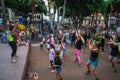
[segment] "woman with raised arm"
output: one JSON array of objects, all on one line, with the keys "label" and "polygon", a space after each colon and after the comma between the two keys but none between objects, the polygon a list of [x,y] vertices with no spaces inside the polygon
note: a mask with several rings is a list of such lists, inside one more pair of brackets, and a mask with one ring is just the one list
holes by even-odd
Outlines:
[{"label": "woman with raised arm", "polygon": [[8,41],[10,46],[12,50],[11,57],[11,62],[14,63],[16,62],[16,58],[15,60],[17,48],[16,39],[16,35],[15,35],[17,28],[17,26],[10,26],[9,28],[10,32],[9,41]]},{"label": "woman with raised arm", "polygon": [[118,37],[113,35],[112,38],[112,39],[107,43],[111,45],[110,51],[109,60],[112,64],[112,69],[113,67],[115,74],[117,72],[117,68],[116,67],[118,62],[119,52],[119,47],[118,49],[119,44],[117,38]]},{"label": "woman with raised arm", "polygon": [[88,72],[87,70],[86,75],[89,75],[90,73],[90,65],[92,65],[93,66],[92,71],[95,76],[96,80],[99,80],[96,72],[96,69],[98,65],[98,58],[99,54],[98,45],[97,47],[98,43],[97,42],[93,42],[91,43],[90,39],[88,42],[89,48],[91,52],[91,54],[87,63]]},{"label": "woman with raised arm", "polygon": [[80,34],[76,33],[76,36],[77,38],[75,42],[75,55],[76,59],[78,62],[80,66],[82,66],[82,62],[80,56],[82,45],[84,43],[84,39],[83,38]]}]

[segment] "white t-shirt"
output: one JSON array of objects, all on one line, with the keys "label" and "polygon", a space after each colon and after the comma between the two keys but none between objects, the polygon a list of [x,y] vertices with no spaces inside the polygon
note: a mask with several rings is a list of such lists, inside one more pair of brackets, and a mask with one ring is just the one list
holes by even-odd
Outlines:
[{"label": "white t-shirt", "polygon": [[48,39],[47,42],[47,48],[50,48],[50,44],[48,44],[49,41],[50,43],[50,39]]},{"label": "white t-shirt", "polygon": [[63,59],[63,50],[61,50],[61,46],[63,45],[58,45],[58,51],[60,51],[59,57],[61,58],[59,59]]},{"label": "white t-shirt", "polygon": [[50,61],[53,61],[54,59],[54,55],[55,51],[52,47],[52,49],[50,49],[49,53],[49,57]]},{"label": "white t-shirt", "polygon": [[63,43],[62,44],[63,49],[65,49],[65,45],[67,44]]},{"label": "white t-shirt", "polygon": [[43,45],[43,42],[40,42],[40,45]]},{"label": "white t-shirt", "polygon": [[59,30],[59,34],[63,34],[61,30]]},{"label": "white t-shirt", "polygon": [[43,36],[43,42],[45,42],[45,38]]},{"label": "white t-shirt", "polygon": [[52,36],[51,38],[51,42],[54,42],[54,38]]},{"label": "white t-shirt", "polygon": [[58,49],[58,44],[53,45],[55,46],[55,50],[57,51]]}]

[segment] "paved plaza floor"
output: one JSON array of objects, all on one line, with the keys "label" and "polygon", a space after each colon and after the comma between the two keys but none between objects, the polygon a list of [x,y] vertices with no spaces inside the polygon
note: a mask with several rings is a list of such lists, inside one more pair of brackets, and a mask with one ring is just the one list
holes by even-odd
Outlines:
[{"label": "paved plaza floor", "polygon": [[[30,50],[29,60],[28,63],[27,72],[25,80],[35,80],[27,74],[37,72],[39,76],[39,79],[37,80],[56,80],[55,75],[55,73],[51,73],[51,70],[47,68],[50,66],[49,57],[46,47],[45,50],[46,51],[40,52],[39,45],[35,44],[37,45],[32,46]],[[67,50],[65,62],[63,64],[62,76],[64,77],[64,80],[95,80],[94,76],[92,75],[94,74],[86,75],[85,74],[87,70],[86,63],[90,55],[90,51],[87,49],[83,49],[83,53],[84,54],[80,55],[83,63],[83,67],[78,66],[78,63],[73,61],[76,59],[75,58],[74,53],[74,48],[72,47],[68,47],[67,45]],[[120,66],[119,64],[118,71],[117,73],[114,73],[111,65],[109,61],[108,60],[109,50],[110,48],[108,46],[106,47],[105,48],[106,53],[102,55],[101,53],[99,56],[99,65],[97,69],[98,77],[99,75],[99,80],[120,80]]]},{"label": "paved plaza floor", "polygon": [[[39,79],[37,80],[56,80],[55,77],[55,73],[51,73],[51,70],[47,68],[50,66],[50,65],[48,52],[46,48],[45,49],[42,53],[41,51],[40,53],[39,44],[32,44],[32,45],[29,52],[30,52],[28,57],[28,53],[29,47],[25,46],[19,46],[18,48],[17,55],[18,55],[17,59],[17,63],[10,63],[10,59],[11,49],[8,44],[0,44],[0,80],[22,80],[22,77],[23,79],[25,75],[25,78],[24,80],[35,80],[27,74],[37,72],[39,76]],[[65,62],[63,64],[62,76],[64,77],[64,80],[95,80],[93,74],[87,75],[89,76],[85,75],[85,74],[87,70],[86,63],[90,54],[88,49],[84,49],[82,50],[83,54],[81,56],[80,54],[83,63],[83,67],[78,66],[78,63],[73,61],[75,60],[74,52],[74,48],[72,47],[66,46],[67,50]],[[106,53],[102,55],[103,54],[100,54],[99,59],[99,65],[97,69],[97,74],[98,72],[99,78],[101,80],[119,80],[120,78],[120,64],[118,67],[118,72],[116,73],[114,73],[111,65],[108,60],[109,51],[109,47],[107,46],[105,49]],[[27,65],[27,69],[26,76],[25,74],[26,68],[26,64]],[[27,59],[27,57],[29,58],[28,61],[28,63],[26,63]]]},{"label": "paved plaza floor", "polygon": [[26,69],[26,66],[27,62],[26,64],[28,52],[29,47],[27,46],[19,46],[17,52],[17,56],[18,56],[16,60],[18,61],[16,63],[12,63],[10,62],[11,50],[10,46],[7,44],[0,44],[0,80],[22,80],[24,77]]}]

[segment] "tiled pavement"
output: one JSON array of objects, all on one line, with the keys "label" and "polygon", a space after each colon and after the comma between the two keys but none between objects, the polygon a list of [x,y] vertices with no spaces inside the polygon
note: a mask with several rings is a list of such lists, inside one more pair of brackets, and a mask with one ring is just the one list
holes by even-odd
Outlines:
[{"label": "tiled pavement", "polygon": [[18,57],[17,58],[17,62],[15,63],[11,63],[10,61],[11,49],[9,45],[7,44],[0,44],[0,80],[22,80],[24,77],[26,69],[27,59],[29,48],[28,46],[19,46],[17,52]]}]

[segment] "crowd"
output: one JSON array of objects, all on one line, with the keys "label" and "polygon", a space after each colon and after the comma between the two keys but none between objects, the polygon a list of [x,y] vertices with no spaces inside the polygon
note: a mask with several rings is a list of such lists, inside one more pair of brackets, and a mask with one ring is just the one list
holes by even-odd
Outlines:
[{"label": "crowd", "polygon": [[[28,31],[30,30],[22,31],[21,31],[16,27],[8,29],[10,30],[10,32],[9,43],[12,49],[11,60],[12,62],[16,62],[15,58],[16,56],[17,45],[20,45],[21,40],[22,41],[27,42],[24,44],[28,45],[30,44],[30,40],[33,40],[37,38],[40,42],[40,50],[41,52],[44,51],[44,47],[46,46],[49,54],[50,67],[47,68],[53,69],[50,71],[52,72],[56,72],[56,79],[59,80],[64,80],[62,75],[60,74],[62,70],[64,62],[65,61],[67,60],[65,59],[66,53],[66,46],[73,46],[75,48],[75,52],[74,52],[76,60],[74,60],[78,62],[78,66],[83,66],[81,58],[82,50],[83,46],[84,48],[88,48],[90,50],[90,54],[91,54],[89,58],[87,63],[86,64],[88,69],[86,73],[86,75],[89,75],[91,72],[92,71],[94,75],[96,80],[99,80],[99,78],[96,72],[97,67],[98,65],[99,59],[99,55],[100,53],[103,54],[105,53],[104,46],[106,45],[110,45],[110,54],[108,58],[111,63],[112,67],[113,68],[115,73],[118,71],[116,67],[117,67],[120,62],[119,60],[120,54],[120,33],[110,30],[112,31],[100,31],[96,33],[95,33],[90,30],[83,30],[79,29],[75,30],[76,29],[63,30],[59,30],[59,32],[58,33],[50,32],[49,31],[45,32],[39,30],[35,32],[34,30]],[[17,44],[16,46],[15,39],[14,35],[16,35],[17,40]],[[89,70],[92,68],[90,68],[91,66],[89,65],[93,65],[92,70]]]},{"label": "crowd", "polygon": [[[46,37],[44,36],[40,38],[42,38],[40,42],[40,49],[41,51],[44,50],[45,43],[47,45],[47,49],[49,54],[50,67],[47,67],[52,69],[51,73],[52,72],[56,72],[56,76],[57,80],[63,80],[63,78],[61,74],[60,74],[62,70],[63,65],[62,64],[64,63],[65,59],[66,50],[66,46],[74,46],[75,48],[75,53],[76,61],[78,62],[78,66],[83,66],[80,54],[82,54],[82,47],[87,48],[90,50],[90,54],[91,54],[86,65],[87,65],[88,71],[87,69],[86,75],[89,75],[91,72],[92,71],[94,75],[96,80],[99,80],[99,78],[96,72],[96,69],[98,65],[99,59],[99,55],[100,53],[103,54],[105,53],[104,46],[106,45],[110,45],[110,54],[108,58],[111,63],[115,73],[118,71],[116,67],[117,67],[120,62],[119,60],[120,54],[120,33],[118,32],[112,31],[112,30],[108,32],[109,31],[100,31],[96,33],[93,33],[89,30],[83,30],[79,29],[75,30],[76,29],[73,29],[69,30],[59,30],[59,33],[58,31],[57,36],[51,33],[48,33]],[[93,65],[92,70],[90,70],[90,65]],[[88,44],[88,47],[87,46]]]}]

